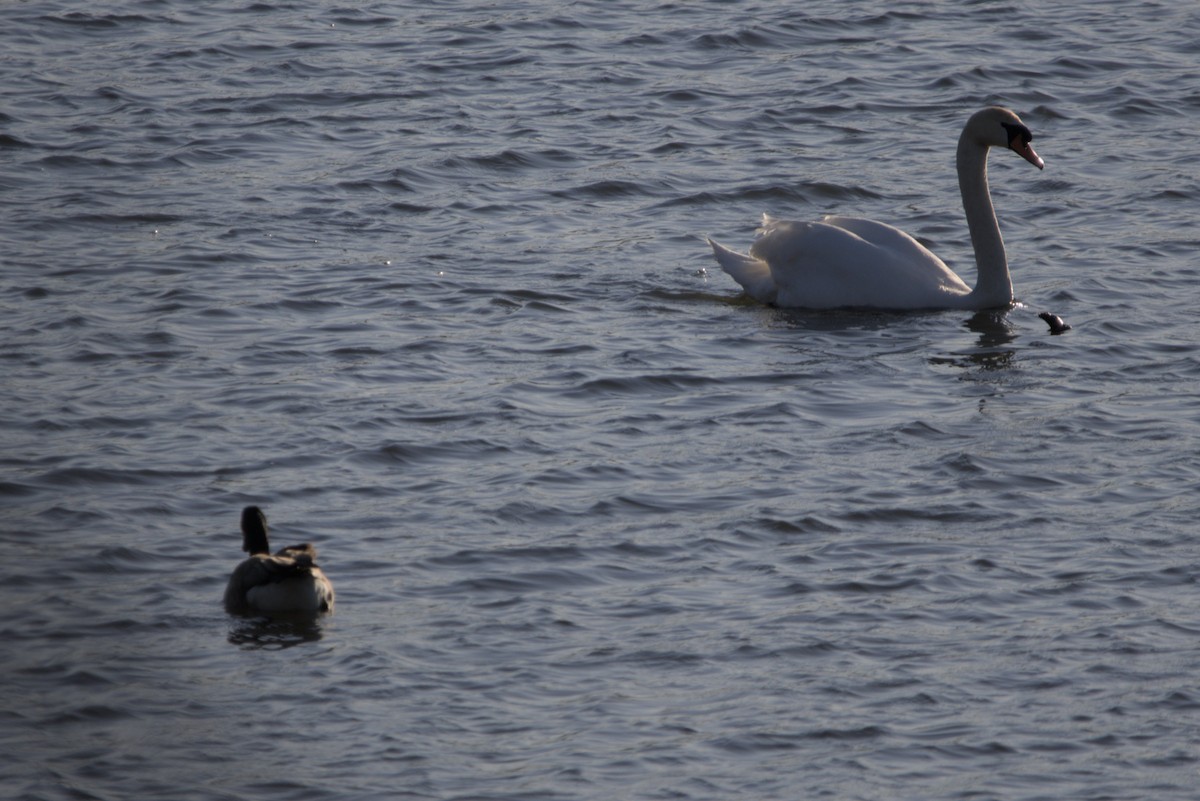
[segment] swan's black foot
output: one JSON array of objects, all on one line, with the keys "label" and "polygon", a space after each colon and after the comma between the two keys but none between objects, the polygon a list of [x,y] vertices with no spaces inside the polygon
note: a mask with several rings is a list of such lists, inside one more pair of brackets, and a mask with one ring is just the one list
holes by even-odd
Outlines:
[{"label": "swan's black foot", "polygon": [[1050,333],[1054,335],[1060,334],[1071,329],[1071,326],[1060,317],[1049,312],[1043,312],[1037,315],[1049,325]]}]

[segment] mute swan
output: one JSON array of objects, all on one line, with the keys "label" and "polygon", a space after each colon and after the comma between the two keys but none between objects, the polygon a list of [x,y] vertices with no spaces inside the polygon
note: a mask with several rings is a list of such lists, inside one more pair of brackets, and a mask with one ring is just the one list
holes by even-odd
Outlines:
[{"label": "mute swan", "polygon": [[973,114],[964,127],[957,146],[956,161],[961,195],[976,259],[977,283],[973,290],[930,251],[904,232],[883,222],[831,215],[818,222],[783,221],[766,215],[748,256],[731,250],[709,239],[718,263],[756,300],[782,307],[812,308],[867,307],[886,309],[981,309],[1008,306],[1014,298],[1003,242],[990,197],[986,170],[989,147],[1008,147],[1041,170],[1045,164],[1029,145],[1033,136],[1013,111],[993,106]]},{"label": "mute swan", "polygon": [[334,590],[329,580],[315,563],[316,549],[310,544],[285,547],[272,555],[269,551],[266,515],[256,506],[248,506],[242,512],[243,550],[251,555],[236,567],[229,580],[224,597],[225,606],[231,611],[255,611],[271,613],[313,613],[334,610]]}]

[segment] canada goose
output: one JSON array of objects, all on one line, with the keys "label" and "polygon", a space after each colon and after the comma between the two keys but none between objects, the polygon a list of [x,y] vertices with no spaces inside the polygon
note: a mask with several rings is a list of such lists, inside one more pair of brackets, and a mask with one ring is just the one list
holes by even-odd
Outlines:
[{"label": "canada goose", "polygon": [[310,544],[285,547],[273,555],[269,552],[267,517],[258,506],[248,506],[243,511],[241,521],[243,549],[251,555],[237,566],[230,577],[224,596],[225,607],[231,611],[256,611],[272,613],[313,613],[333,611],[335,598],[332,585],[316,563],[316,549]]}]

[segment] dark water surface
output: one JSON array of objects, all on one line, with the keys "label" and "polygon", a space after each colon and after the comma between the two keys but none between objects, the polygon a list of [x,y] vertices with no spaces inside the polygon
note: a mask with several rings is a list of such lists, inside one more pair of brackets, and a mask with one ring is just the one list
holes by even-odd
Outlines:
[{"label": "dark water surface", "polygon": [[[1200,11],[1190,3],[563,3],[456,0],[371,4],[138,2],[91,6],[33,1],[0,6],[0,595],[0,778],[16,799],[1194,799],[1200,762],[1200,350],[1197,340],[1200,77]],[[745,248],[761,212],[804,219],[831,212],[875,217],[910,230],[973,282],[970,247],[955,186],[953,147],[965,117],[992,102],[1014,107],[1034,132],[1044,174],[1005,153],[992,157],[992,186],[1021,303],[1007,312],[910,314],[785,312],[750,304],[710,259],[705,234]],[[311,623],[230,618],[218,601],[238,556],[237,516],[248,502],[266,507],[279,542],[313,540],[339,592],[338,614]],[[1059,312],[1074,328],[1052,337],[1036,313]]]}]

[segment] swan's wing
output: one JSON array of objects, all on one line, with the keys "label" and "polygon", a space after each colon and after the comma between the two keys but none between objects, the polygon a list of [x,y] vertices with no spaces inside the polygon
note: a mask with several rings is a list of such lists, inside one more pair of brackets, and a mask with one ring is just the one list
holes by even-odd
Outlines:
[{"label": "swan's wing", "polygon": [[888,251],[897,256],[924,261],[931,261],[945,268],[944,262],[910,235],[896,227],[870,219],[830,215],[823,218],[821,222],[849,231],[862,239]]},{"label": "swan's wing", "polygon": [[747,294],[762,303],[773,304],[776,299],[776,288],[770,267],[765,261],[731,250],[710,239],[708,241],[720,266],[739,283]]},{"label": "swan's wing", "polygon": [[858,306],[882,308],[912,308],[938,305],[942,296],[966,293],[970,289],[936,256],[903,231],[881,223],[855,218],[831,217],[819,222],[786,221],[765,217],[763,226],[750,251],[750,256],[769,265],[779,305],[815,308]]}]

